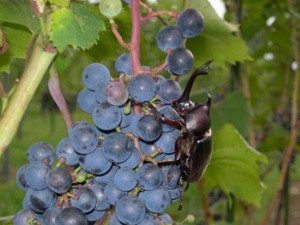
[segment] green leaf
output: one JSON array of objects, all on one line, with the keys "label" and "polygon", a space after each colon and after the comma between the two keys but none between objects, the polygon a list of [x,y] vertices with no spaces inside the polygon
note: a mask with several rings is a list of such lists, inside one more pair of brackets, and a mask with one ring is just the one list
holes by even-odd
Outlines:
[{"label": "green leaf", "polygon": [[0,20],[25,26],[32,32],[36,34],[39,29],[39,22],[37,18],[35,16],[33,11],[29,0],[0,0]]},{"label": "green leaf", "polygon": [[51,15],[51,19],[50,30],[51,30],[50,37],[54,44],[57,48],[59,52],[63,52],[69,44],[75,48],[79,47],[84,50],[89,48],[93,45],[97,43],[98,36],[100,31],[105,30],[104,22],[95,14],[86,8],[78,4],[71,4],[71,9],[63,8],[56,11]]},{"label": "green leaf", "polygon": [[56,5],[61,7],[65,7],[69,6],[70,1],[68,0],[49,0],[49,2]]},{"label": "green leaf", "polygon": [[208,59],[214,59],[215,63],[222,67],[227,63],[235,64],[236,61],[252,60],[251,56],[248,53],[248,48],[245,42],[240,38],[231,33],[238,30],[236,25],[231,24],[225,21],[218,16],[215,11],[212,7],[207,0],[198,0],[196,1],[191,1],[191,8],[195,8],[199,10],[203,15],[205,19],[205,24],[204,31],[198,36],[187,41],[187,48],[192,50],[196,61],[196,63],[200,64],[204,62]]},{"label": "green leaf", "polygon": [[221,103],[221,104],[216,107],[213,107],[211,111],[212,119],[212,126],[213,130],[217,130],[221,128],[224,124],[229,123],[233,124],[236,128],[243,136],[247,137],[248,135],[248,120],[250,115],[249,113],[249,109],[246,103],[246,101],[242,94],[242,93],[237,92],[235,93],[226,94],[224,99]]},{"label": "green leaf", "polygon": [[254,149],[249,145],[232,125],[226,124],[222,129],[217,132],[213,133],[213,155],[204,177],[206,182],[207,188],[211,188],[218,185],[226,194],[233,193],[238,198],[254,204],[260,207],[260,200],[264,187],[259,178],[259,174],[257,162],[267,163],[268,161],[267,157]]},{"label": "green leaf", "polygon": [[1,25],[5,34],[8,44],[8,51],[3,55],[1,55],[0,60],[0,72],[5,72],[10,73],[10,61],[14,58],[26,58],[26,52],[31,40],[31,35],[30,31],[25,28],[25,27],[14,24],[9,24],[5,23]]}]

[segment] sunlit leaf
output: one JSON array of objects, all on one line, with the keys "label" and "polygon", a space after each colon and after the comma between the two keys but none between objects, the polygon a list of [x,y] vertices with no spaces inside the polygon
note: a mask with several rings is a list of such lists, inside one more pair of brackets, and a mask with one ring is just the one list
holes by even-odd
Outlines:
[{"label": "sunlit leaf", "polygon": [[86,8],[78,4],[72,4],[70,9],[68,8],[62,8],[54,12],[51,16],[51,31],[50,38],[54,44],[57,48],[59,52],[63,52],[66,48],[66,47],[70,45],[74,48],[80,47],[84,50],[90,47],[96,43],[99,36],[99,32],[105,29],[103,21],[95,14]]}]

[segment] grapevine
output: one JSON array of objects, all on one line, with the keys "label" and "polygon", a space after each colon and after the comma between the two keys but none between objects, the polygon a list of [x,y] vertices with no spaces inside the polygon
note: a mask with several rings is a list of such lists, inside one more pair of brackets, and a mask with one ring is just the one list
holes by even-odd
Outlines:
[{"label": "grapevine", "polygon": [[[132,25],[131,43],[125,43],[113,18],[121,12],[122,4],[120,0],[104,0],[99,3],[99,11],[109,19],[112,30],[117,40],[128,52],[120,55],[115,62],[115,71],[111,71],[102,63],[88,64],[82,73],[82,81],[85,87],[78,93],[77,102],[80,109],[91,116],[93,124],[83,121],[72,122],[57,82],[56,71],[51,67],[51,78],[48,84],[52,94],[63,114],[68,130],[68,136],[62,138],[55,148],[46,142],[32,143],[27,152],[28,163],[19,168],[16,178],[17,183],[26,193],[23,203],[23,209],[18,212],[14,219],[14,225],[35,224],[56,225],[83,225],[93,223],[99,224],[108,217],[111,225],[126,224],[174,224],[171,218],[165,211],[171,203],[178,202],[182,205],[183,180],[190,180],[184,172],[182,165],[176,161],[176,142],[181,134],[179,125],[173,121],[180,121],[180,112],[173,105],[177,100],[184,98],[187,92],[181,93],[181,87],[177,81],[159,75],[162,70],[167,70],[171,76],[179,77],[188,74],[194,66],[194,56],[185,46],[186,39],[200,35],[204,27],[204,19],[201,13],[191,7],[180,13],[173,11],[153,11],[150,6],[136,0],[126,2],[131,6]],[[142,25],[157,16],[166,15],[173,19],[173,24],[161,28],[156,37],[156,41],[160,50],[166,53],[166,59],[161,65],[155,68],[140,65],[139,43]],[[140,7],[146,9],[147,15],[142,18]],[[188,88],[190,92],[190,88],[197,74],[192,77]],[[203,115],[208,122],[201,122],[211,124],[205,113]],[[209,65],[210,60],[202,69]],[[117,78],[111,75],[117,73]],[[205,171],[207,163],[203,166]]]}]

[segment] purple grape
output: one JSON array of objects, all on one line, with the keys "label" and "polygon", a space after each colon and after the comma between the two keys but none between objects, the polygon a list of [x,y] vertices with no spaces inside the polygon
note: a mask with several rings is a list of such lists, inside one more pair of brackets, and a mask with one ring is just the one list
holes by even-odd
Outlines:
[{"label": "purple grape", "polygon": [[105,93],[106,91],[107,86],[111,83],[109,81],[105,81],[107,82],[104,82],[98,85],[98,86],[95,91],[95,97],[97,102],[100,103],[107,102],[107,97]]},{"label": "purple grape", "polygon": [[145,164],[138,170],[137,175],[138,185],[145,190],[153,190],[159,187],[163,181],[163,175],[159,167],[158,166],[151,163],[146,163],[148,164]]},{"label": "purple grape", "polygon": [[86,88],[80,91],[77,97],[77,103],[79,107],[82,111],[86,113],[91,114],[96,106],[97,106],[98,102],[97,103],[96,98],[95,91],[92,91]]},{"label": "purple grape", "polygon": [[130,80],[128,85],[129,95],[137,102],[145,102],[149,101],[155,96],[157,87],[156,88],[156,83],[154,79],[151,76],[144,74],[133,77],[131,80]]},{"label": "purple grape", "polygon": [[176,25],[183,35],[185,37],[189,38],[194,37],[198,35],[203,31],[204,25],[204,19],[202,14],[195,9],[189,8],[188,8],[181,13],[177,19],[177,21]]},{"label": "purple grape", "polygon": [[128,90],[123,83],[124,82],[116,81],[115,82],[111,82],[107,85],[105,93],[106,97],[108,102],[113,105],[120,106],[126,103],[128,99],[129,94]]},{"label": "purple grape", "polygon": [[146,115],[142,117],[141,117],[138,122],[137,125],[137,131],[138,137],[146,141],[150,142],[155,140],[159,138],[162,132],[162,124],[158,117],[151,115]]},{"label": "purple grape", "polygon": [[94,109],[93,114],[93,120],[98,128],[105,130],[110,130],[114,129],[120,124],[122,117],[120,109],[116,106],[109,104],[111,103],[105,102],[101,102],[103,103],[98,104],[96,108]]},{"label": "purple grape", "polygon": [[55,225],[88,225],[87,219],[86,218],[84,214],[80,209],[74,207],[70,207],[68,208],[64,208],[57,217],[57,224]]},{"label": "purple grape", "polygon": [[112,162],[106,159],[101,148],[99,147],[98,147],[91,153],[86,155],[80,156],[79,162],[80,160],[80,166],[86,171],[90,173],[95,174],[97,175],[106,173],[111,167],[112,166]]},{"label": "purple grape", "polygon": [[180,176],[181,178],[181,169],[176,165],[165,165],[167,166],[163,166],[161,170],[162,170],[163,178],[163,186],[169,189],[173,189],[178,187]]},{"label": "purple grape", "polygon": [[72,127],[69,131],[69,135],[71,147],[77,152],[81,154],[86,154],[90,153],[95,150],[99,142],[99,140],[96,132],[94,128],[89,124],[85,122],[76,122],[78,123],[74,123]]},{"label": "purple grape", "polygon": [[159,80],[157,87],[157,95],[161,101],[165,103],[166,104],[170,104],[179,99],[181,95],[181,88],[179,84],[175,80],[169,79]]},{"label": "purple grape", "polygon": [[91,90],[95,90],[99,84],[110,80],[110,73],[107,67],[102,64],[98,63],[92,63],[85,68],[82,74],[82,78],[83,82],[87,88]]},{"label": "purple grape", "polygon": [[161,28],[156,37],[156,42],[158,46],[161,50],[165,52],[167,49],[171,49],[172,50],[183,46],[184,41],[184,37],[183,36],[176,26],[166,26],[162,28]]},{"label": "purple grape", "polygon": [[18,169],[16,176],[16,180],[17,184],[21,189],[26,191],[29,187],[28,183],[27,183],[25,175],[26,171],[27,167],[28,169],[29,164],[26,164],[24,165]]},{"label": "purple grape", "polygon": [[13,224],[16,225],[24,225],[28,224],[27,222],[28,220],[32,220],[36,218],[36,216],[34,212],[30,209],[23,209],[19,211],[16,215],[13,220]]},{"label": "purple grape", "polygon": [[134,114],[130,112],[131,113],[126,114],[124,111],[124,108],[121,108],[121,111],[122,117],[120,126],[123,128],[128,127],[130,125],[132,117],[134,116]]},{"label": "purple grape", "polygon": [[43,217],[43,223],[41,224],[50,225],[56,225],[56,219],[57,217],[61,212],[63,210],[55,207],[51,207],[49,208],[45,211],[44,210]]},{"label": "purple grape", "polygon": [[159,138],[159,139],[155,141],[155,146],[160,149],[161,149],[163,153],[167,154],[171,154],[175,152],[175,145],[178,138],[180,134],[180,131],[176,129],[168,132],[162,132],[162,134]]},{"label": "purple grape", "polygon": [[136,168],[139,164],[141,160],[141,155],[139,151],[135,148],[134,148],[132,152],[132,153],[128,159],[123,162],[119,163],[118,165],[122,168],[127,167],[132,169]]},{"label": "purple grape", "polygon": [[134,225],[140,223],[144,218],[146,213],[146,209],[143,203],[142,203],[138,197],[134,196],[125,196],[118,201],[116,205],[116,215],[119,221],[123,222],[122,223]]},{"label": "purple grape", "polygon": [[70,172],[68,172],[65,168],[61,168],[55,167],[53,168],[51,168],[47,175],[47,184],[48,188],[56,193],[61,194],[66,193],[70,188],[72,184],[72,178]]},{"label": "purple grape", "polygon": [[182,191],[178,186],[177,188],[169,189],[165,189],[169,192],[171,199],[171,201],[172,203],[177,201],[180,197],[182,195]]},{"label": "purple grape", "polygon": [[128,192],[119,190],[114,184],[110,183],[109,185],[108,183],[104,190],[104,195],[105,195],[107,200],[111,205],[115,205],[121,198],[128,195]]},{"label": "purple grape", "polygon": [[120,73],[121,72],[125,73],[126,74],[130,75],[132,74],[131,63],[130,54],[126,53],[125,53],[121,55],[120,55],[115,62],[115,67],[116,71]]},{"label": "purple grape", "polygon": [[94,182],[89,188],[95,193],[97,202],[96,203],[95,210],[105,210],[111,205],[107,202],[106,197],[104,193],[104,190],[107,184],[99,182]]},{"label": "purple grape", "polygon": [[179,76],[184,75],[191,71],[192,67],[193,69],[194,62],[194,58],[192,53],[188,50],[184,48],[177,48],[170,53],[167,58],[168,65],[168,69],[170,70],[172,74]]},{"label": "purple grape", "polygon": [[126,167],[124,168],[120,168],[116,173],[113,179],[113,182],[114,184],[119,190],[124,191],[130,191],[137,185],[137,181],[136,174],[132,169]]},{"label": "purple grape", "polygon": [[53,207],[56,201],[57,197],[56,193],[47,188],[42,190],[36,190],[29,188],[26,194],[25,198],[27,198],[28,204],[30,208],[34,211],[38,213],[42,213],[48,208]]},{"label": "purple grape", "polygon": [[39,190],[43,190],[43,189],[47,188],[47,186],[46,177],[51,168],[49,165],[41,161],[35,161],[31,163],[30,163],[25,172],[25,179],[27,183],[32,189]]},{"label": "purple grape", "polygon": [[27,152],[27,158],[29,162],[38,161],[42,161],[50,165],[54,162],[55,156],[54,150],[52,146],[49,144],[45,142],[37,142],[39,143],[35,143],[30,146]]},{"label": "purple grape", "polygon": [[[175,120],[175,121],[179,119],[180,117],[178,113],[177,113],[175,109],[168,105],[162,105],[158,110],[159,113],[164,117],[171,120]],[[162,130],[165,132],[171,131],[175,129],[175,128],[171,126],[164,123],[162,125]]]},{"label": "purple grape", "polygon": [[157,189],[149,191],[145,191],[145,193],[143,197],[146,208],[150,211],[154,213],[161,213],[168,207],[171,202],[171,197],[169,193],[169,192],[162,188],[157,188]]},{"label": "purple grape", "polygon": [[133,151],[134,147],[133,143],[130,138],[125,135],[124,133],[119,132],[115,132],[106,136],[102,146],[105,157],[109,160],[115,163],[118,163],[123,162],[129,158]]},{"label": "purple grape", "polygon": [[134,114],[131,118],[131,119],[128,129],[134,136],[138,136],[138,129],[137,127],[138,121],[145,115],[141,114]]},{"label": "purple grape", "polygon": [[69,137],[65,137],[67,138],[63,138],[57,145],[56,150],[56,155],[61,158],[64,158],[65,160],[65,164],[68,165],[75,165],[79,163],[79,156],[70,145],[70,141]]},{"label": "purple grape", "polygon": [[73,194],[73,198],[71,198],[70,202],[73,207],[76,207],[85,213],[92,211],[95,207],[97,202],[95,193],[90,189],[86,187],[82,187],[78,189],[73,189],[72,194]]},{"label": "purple grape", "polygon": [[97,174],[94,178],[98,183],[102,182],[106,184],[108,184],[113,182],[113,177],[119,168],[118,166],[113,165],[110,169],[109,171],[104,174],[98,175]]}]

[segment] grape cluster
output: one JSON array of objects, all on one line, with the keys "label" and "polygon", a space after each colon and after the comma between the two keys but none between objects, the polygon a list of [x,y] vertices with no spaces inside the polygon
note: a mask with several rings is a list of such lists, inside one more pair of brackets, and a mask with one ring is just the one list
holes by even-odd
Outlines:
[{"label": "grape cluster", "polygon": [[[83,121],[78,121],[68,130],[68,136],[64,138],[57,144],[56,149],[45,142],[38,142],[29,147],[27,154],[28,163],[23,166],[18,170],[16,178],[18,186],[27,192],[23,202],[23,208],[14,218],[14,225],[34,224],[51,225],[82,225],[91,224],[103,217],[109,216],[108,212],[111,212],[110,225],[126,224],[150,225],[173,224],[171,217],[163,211],[171,204],[181,198],[182,187],[178,184],[181,177],[181,169],[176,163],[164,164],[160,161],[175,161],[175,144],[180,134],[180,130],[167,124],[162,123],[161,116],[177,121],[181,117],[171,104],[181,97],[181,87],[174,79],[167,79],[162,76],[151,76],[147,74],[132,76],[130,55],[126,53],[121,55],[116,59],[115,68],[119,76],[114,79],[106,66],[100,63],[92,63],[85,68],[82,74],[82,80],[85,87],[77,96],[77,104],[82,111],[91,115],[94,124]],[[158,32],[157,41],[158,47],[163,51],[167,52],[168,70],[172,75],[184,75],[192,69],[194,62],[192,53],[183,47],[185,38],[193,37],[201,33],[204,23],[202,15],[194,9],[187,9],[178,17],[176,26],[165,26]],[[147,66],[144,70],[151,70]]]}]

